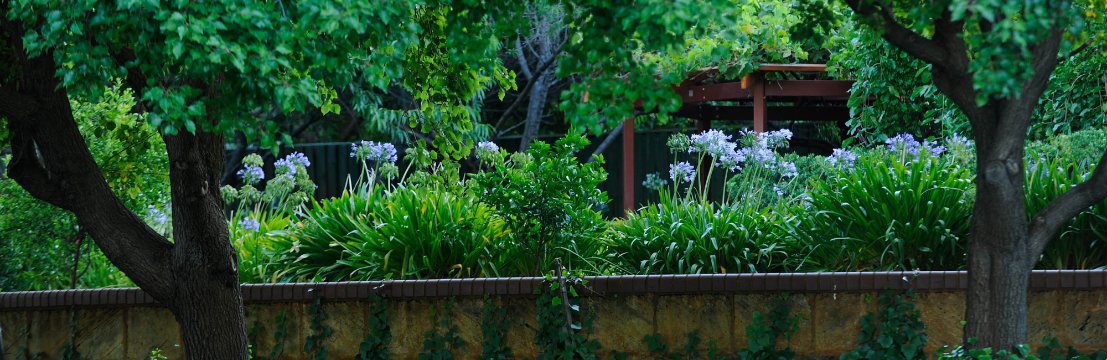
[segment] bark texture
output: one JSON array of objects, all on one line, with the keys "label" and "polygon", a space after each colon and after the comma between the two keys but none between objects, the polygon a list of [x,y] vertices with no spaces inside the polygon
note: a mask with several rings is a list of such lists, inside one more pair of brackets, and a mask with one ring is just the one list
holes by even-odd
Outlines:
[{"label": "bark texture", "polygon": [[171,189],[173,200],[174,242],[170,242],[148,226],[113,194],[75,123],[67,93],[56,78],[57,67],[50,52],[30,59],[21,46],[22,24],[0,18],[0,48],[17,56],[9,65],[17,69],[14,76],[0,77],[0,116],[7,118],[12,141],[12,158],[7,174],[35,197],[74,213],[80,225],[103,251],[105,255],[141,288],[172,311],[178,320],[189,359],[247,359],[247,342],[236,265],[236,253],[229,241],[218,188],[223,158],[222,136],[210,133],[184,134],[165,138],[171,165]]}]

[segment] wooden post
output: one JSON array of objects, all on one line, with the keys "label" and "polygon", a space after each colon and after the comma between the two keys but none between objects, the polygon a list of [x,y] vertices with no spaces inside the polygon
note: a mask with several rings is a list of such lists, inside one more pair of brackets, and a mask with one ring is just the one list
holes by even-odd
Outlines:
[{"label": "wooden post", "polygon": [[763,74],[759,72],[755,72],[752,76],[750,86],[752,87],[753,107],[753,123],[754,131],[759,133],[767,131],[767,120],[766,111],[767,109],[765,95],[765,88],[763,78]]},{"label": "wooden post", "polygon": [[635,152],[634,137],[635,133],[634,126],[634,117],[624,119],[622,135],[623,137],[622,145],[623,177],[623,204],[624,215],[628,214],[636,208],[635,198],[636,179],[635,172]]}]

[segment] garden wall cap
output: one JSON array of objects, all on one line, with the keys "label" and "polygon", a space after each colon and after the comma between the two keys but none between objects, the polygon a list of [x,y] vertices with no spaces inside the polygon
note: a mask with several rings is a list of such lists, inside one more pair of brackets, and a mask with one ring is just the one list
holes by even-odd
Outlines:
[{"label": "garden wall cap", "polygon": [[[967,287],[968,277],[965,271],[907,271],[901,272],[764,273],[760,274],[631,275],[621,276],[585,276],[586,287],[581,290],[581,296],[775,293],[781,292],[806,293],[868,292],[885,290],[946,291],[962,291]],[[246,304],[282,302],[307,302],[317,298],[333,301],[353,301],[366,299],[371,294],[392,298],[436,298],[462,296],[530,296],[543,287],[544,277],[517,277],[513,278],[484,278],[363,281],[312,283],[242,284],[242,295]],[[139,288],[30,291],[0,293],[0,311],[80,307],[163,306]],[[1034,270],[1030,277],[1030,290],[1035,291],[1060,290],[1086,290],[1107,288],[1107,270]]]}]

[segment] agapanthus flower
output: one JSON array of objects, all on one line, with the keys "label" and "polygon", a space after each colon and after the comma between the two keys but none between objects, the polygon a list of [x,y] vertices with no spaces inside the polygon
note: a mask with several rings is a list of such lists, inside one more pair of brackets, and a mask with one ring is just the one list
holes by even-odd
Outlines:
[{"label": "agapanthus flower", "polygon": [[858,157],[856,154],[847,150],[838,148],[833,150],[831,155],[827,157],[827,161],[834,166],[839,166],[845,168],[852,168]]},{"label": "agapanthus flower", "polygon": [[794,177],[798,175],[798,171],[796,165],[792,162],[781,162],[780,165],[781,177]]},{"label": "agapanthus flower", "polygon": [[948,149],[937,142],[933,142],[929,140],[923,141],[923,148],[925,148],[930,156],[937,157],[943,153]]},{"label": "agapanthus flower", "polygon": [[725,154],[728,147],[732,149],[735,145],[729,142],[731,137],[718,130],[713,129],[697,134],[690,135],[690,141],[691,145],[687,152],[697,152],[706,153],[714,156],[719,157]]},{"label": "agapanthus flower", "polygon": [[384,162],[395,162],[397,159],[397,152],[394,146],[390,143],[384,143],[369,141],[362,141],[358,143],[351,144],[351,151],[350,156],[363,161]]},{"label": "agapanthus flower", "polygon": [[154,205],[148,205],[147,210],[147,214],[151,221],[153,221],[157,226],[165,225],[169,220],[168,215],[163,212]]},{"label": "agapanthus flower", "polygon": [[794,134],[788,129],[781,129],[774,131],[759,134],[759,143],[763,143],[765,147],[772,148],[784,147],[790,141]]},{"label": "agapanthus flower", "polygon": [[675,164],[670,165],[669,175],[672,180],[676,182],[690,182],[694,179],[695,175],[695,169],[690,163],[686,162],[680,162]]},{"label": "agapanthus flower", "polygon": [[717,166],[728,169],[730,171],[741,171],[741,164],[746,161],[746,157],[740,150],[730,149],[726,154],[721,157],[717,158]]},{"label": "agapanthus flower", "polygon": [[245,183],[250,185],[258,183],[265,178],[265,174],[263,170],[260,166],[246,165],[243,169],[238,171],[237,174]]},{"label": "agapanthus flower", "polygon": [[478,142],[475,152],[476,157],[482,159],[486,159],[499,153],[500,149],[496,143],[489,141],[484,141],[479,143]]},{"label": "agapanthus flower", "polygon": [[492,152],[498,152],[500,149],[496,143],[489,141],[484,141],[479,143],[478,142],[477,148],[480,150]]},{"label": "agapanthus flower", "polygon": [[667,185],[668,181],[660,177],[660,175],[656,173],[648,173],[644,182],[641,184],[648,189],[653,190],[659,190]]},{"label": "agapanthus flower", "polygon": [[947,145],[952,148],[960,148],[965,149],[969,148],[973,146],[973,141],[969,139],[964,136],[955,133],[948,138],[946,140]]},{"label": "agapanthus flower", "polygon": [[775,159],[775,153],[770,149],[758,146],[758,147],[740,149],[738,151],[744,158],[747,162],[771,164]]},{"label": "agapanthus flower", "polygon": [[290,178],[294,177],[297,171],[296,163],[292,162],[288,158],[277,160],[274,164],[276,174],[289,177]]},{"label": "agapanthus flower", "polygon": [[284,159],[294,164],[302,165],[305,168],[310,167],[311,163],[309,159],[303,153],[297,152],[293,152],[285,157]]},{"label": "agapanthus flower", "polygon": [[682,153],[688,151],[691,145],[691,141],[689,137],[682,133],[677,133],[669,137],[666,144],[670,149],[671,152],[676,153]]},{"label": "agapanthus flower", "polygon": [[906,133],[902,133],[886,140],[886,143],[889,149],[893,151],[905,151],[913,155],[918,155],[923,145],[917,141],[911,134]]},{"label": "agapanthus flower", "polygon": [[256,231],[260,231],[260,223],[256,219],[249,217],[245,217],[238,222],[239,227],[245,230]]}]

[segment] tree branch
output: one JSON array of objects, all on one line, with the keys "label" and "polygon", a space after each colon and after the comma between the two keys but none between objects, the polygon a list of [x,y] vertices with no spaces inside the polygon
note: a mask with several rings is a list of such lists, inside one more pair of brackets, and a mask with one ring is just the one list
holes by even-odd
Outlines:
[{"label": "tree branch", "polygon": [[[509,107],[503,112],[495,124],[494,129],[499,129],[507,118],[521,103],[523,98],[525,98],[524,94],[527,94],[537,81],[528,77],[528,83],[519,93],[519,94]],[[553,55],[541,64],[537,70],[537,75],[540,76],[543,74],[555,63],[557,58],[560,53],[564,40],[553,50]]]},{"label": "tree branch", "polygon": [[1038,212],[1032,221],[1030,231],[1031,261],[1036,263],[1048,243],[1062,226],[1078,214],[1093,205],[1107,198],[1107,150],[1105,150],[1090,179],[1072,188],[1049,203],[1047,207]]},{"label": "tree branch", "polygon": [[[593,162],[597,156],[603,153],[623,131],[624,126],[615,126],[608,134],[604,139],[597,147],[589,157],[586,162]],[[605,123],[602,120],[601,123]]]},{"label": "tree branch", "polygon": [[947,60],[948,56],[947,52],[940,44],[917,33],[905,27],[896,21],[893,10],[890,4],[864,0],[846,0],[846,4],[857,14],[881,23],[882,35],[886,40],[911,55],[932,64],[943,66]]},{"label": "tree branch", "polygon": [[521,68],[521,72],[524,74],[528,81],[532,81],[533,76],[531,72],[527,63],[526,56],[523,50],[522,45],[521,37],[517,37],[515,42],[516,48],[518,55],[518,60]]}]

